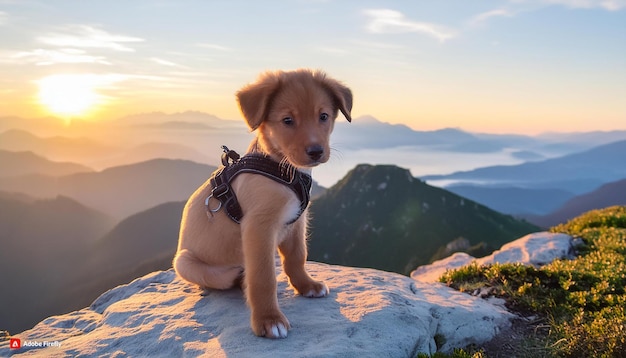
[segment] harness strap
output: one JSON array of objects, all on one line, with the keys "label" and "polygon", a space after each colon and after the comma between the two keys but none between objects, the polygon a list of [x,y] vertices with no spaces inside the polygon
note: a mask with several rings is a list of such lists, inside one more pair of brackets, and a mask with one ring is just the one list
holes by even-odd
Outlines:
[{"label": "harness strap", "polygon": [[[210,183],[212,188],[212,194],[204,201],[209,213],[214,213],[224,208],[227,214],[234,222],[239,223],[243,217],[243,212],[239,204],[236,196],[231,187],[231,183],[240,173],[249,173],[262,175],[288,187],[295,193],[300,202],[300,210],[295,218],[286,224],[291,224],[298,220],[308,205],[310,198],[310,191],[312,183],[312,179],[310,175],[301,172],[291,165],[278,163],[266,156],[262,155],[249,154],[239,159],[229,158],[234,162],[229,164],[228,160],[222,160],[224,165],[214,172],[210,178]],[[212,198],[219,200],[219,205],[213,209],[210,206],[210,199]]]}]

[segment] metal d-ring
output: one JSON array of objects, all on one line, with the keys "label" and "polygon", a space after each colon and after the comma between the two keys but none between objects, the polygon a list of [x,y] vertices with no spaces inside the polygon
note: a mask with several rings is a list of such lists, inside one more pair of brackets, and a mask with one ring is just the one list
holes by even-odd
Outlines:
[{"label": "metal d-ring", "polygon": [[218,199],[219,204],[216,209],[211,209],[209,205],[210,199],[213,198],[213,194],[210,194],[205,200],[205,205],[208,211],[212,213],[215,213],[219,211],[222,207],[222,202],[219,200]]}]

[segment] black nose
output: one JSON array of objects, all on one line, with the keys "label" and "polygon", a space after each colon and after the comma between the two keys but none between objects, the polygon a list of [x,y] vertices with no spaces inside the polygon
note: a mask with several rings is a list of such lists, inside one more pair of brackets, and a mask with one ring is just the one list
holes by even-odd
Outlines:
[{"label": "black nose", "polygon": [[324,150],[322,146],[318,145],[313,145],[311,146],[306,148],[306,152],[309,157],[310,158],[316,161],[320,159],[324,153]]}]

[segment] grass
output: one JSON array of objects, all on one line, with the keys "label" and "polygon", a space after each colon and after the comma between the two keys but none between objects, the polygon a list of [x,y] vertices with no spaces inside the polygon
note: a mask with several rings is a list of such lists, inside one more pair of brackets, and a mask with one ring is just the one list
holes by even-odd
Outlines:
[{"label": "grass", "polygon": [[[548,328],[545,334],[528,338],[533,346],[541,348],[541,352],[534,350],[531,356],[594,357],[626,357],[626,207],[621,206],[592,211],[551,229],[552,232],[565,233],[582,239],[583,244],[578,247],[578,256],[572,260],[557,260],[545,266],[538,268],[516,264],[497,264],[480,267],[473,265],[446,273],[440,280],[450,286],[463,292],[472,292],[479,288],[489,287],[492,295],[506,299],[508,307],[524,316],[538,316],[540,321],[546,322]],[[452,357],[483,357],[482,352],[468,353],[463,351],[466,355],[457,355]],[[526,356],[521,350],[517,356]]]}]

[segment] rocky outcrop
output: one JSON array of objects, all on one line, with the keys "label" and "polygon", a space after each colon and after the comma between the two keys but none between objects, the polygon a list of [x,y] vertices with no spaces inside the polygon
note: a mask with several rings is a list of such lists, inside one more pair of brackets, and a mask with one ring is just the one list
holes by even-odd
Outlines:
[{"label": "rocky outcrop", "polygon": [[483,265],[497,263],[519,263],[527,265],[540,266],[547,264],[556,259],[562,259],[574,257],[575,251],[575,247],[580,243],[575,239],[568,235],[560,233],[542,232],[529,234],[519,239],[504,245],[500,249],[485,257],[477,259],[465,253],[459,252],[452,255],[444,259],[436,261],[429,265],[420,266],[411,273],[411,278],[423,282],[437,282],[439,278],[446,270],[459,268],[470,264],[474,262],[479,265]]},{"label": "rocky outcrop", "polygon": [[369,269],[343,267],[309,262],[307,267],[312,276],[327,283],[331,291],[329,297],[314,299],[301,297],[289,286],[285,275],[277,267],[279,304],[293,326],[287,339],[271,340],[254,336],[249,326],[249,311],[240,290],[210,291],[204,297],[198,288],[179,279],[172,270],[153,273],[104,293],[88,308],[43,320],[33,328],[13,337],[21,340],[22,349],[9,349],[9,341],[0,343],[0,355],[31,356],[174,356],[253,357],[415,357],[418,352],[432,353],[484,342],[491,339],[502,329],[510,325],[511,314],[478,298],[455,291],[440,284],[419,282],[398,274]]}]

